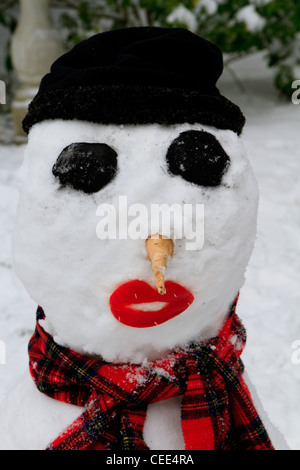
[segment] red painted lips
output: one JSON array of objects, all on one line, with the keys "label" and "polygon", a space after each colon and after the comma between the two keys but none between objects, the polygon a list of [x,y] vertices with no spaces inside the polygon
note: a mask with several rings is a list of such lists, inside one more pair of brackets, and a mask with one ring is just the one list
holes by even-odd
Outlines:
[{"label": "red painted lips", "polygon": [[[184,287],[172,281],[166,281],[165,285],[166,289],[166,294],[161,295],[152,287],[144,281],[134,280],[125,283],[118,287],[113,293],[110,298],[110,305],[111,311],[115,318],[121,323],[131,327],[143,328],[155,326],[163,323],[180,314],[190,306],[194,299],[193,295]],[[151,303],[162,302],[167,304],[163,306],[159,310],[151,309]],[[138,304],[148,304],[149,310],[138,308]],[[152,304],[153,306],[158,304]]]}]

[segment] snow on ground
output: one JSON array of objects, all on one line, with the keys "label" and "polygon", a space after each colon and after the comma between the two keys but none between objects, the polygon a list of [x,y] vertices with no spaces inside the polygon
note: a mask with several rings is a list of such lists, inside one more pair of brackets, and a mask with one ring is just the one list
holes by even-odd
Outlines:
[{"label": "snow on ground", "polygon": [[[241,82],[242,90],[234,83],[230,74],[226,71],[220,85],[221,92],[241,106],[247,118],[244,134],[245,144],[259,183],[261,195],[256,246],[247,271],[246,282],[241,292],[238,310],[248,331],[248,341],[244,356],[244,361],[248,374],[255,385],[269,417],[284,435],[291,449],[300,449],[300,412],[298,402],[300,387],[300,365],[292,361],[292,356],[295,351],[292,346],[295,341],[300,339],[300,295],[299,291],[300,271],[300,210],[300,158],[298,145],[300,106],[279,99],[271,84],[270,71],[265,69],[260,56],[252,56],[234,65],[234,70]],[[26,293],[12,270],[10,242],[18,195],[17,182],[18,169],[21,163],[24,146],[4,145],[0,146],[0,284],[0,400],[9,392],[27,366],[27,344],[34,327],[36,306]],[[5,358],[1,352],[4,344],[6,353]]]},{"label": "snow on ground", "polygon": [[245,285],[241,292],[238,312],[243,319],[248,332],[248,341],[244,356],[244,362],[250,377],[254,383],[270,418],[280,429],[286,438],[291,449],[300,449],[300,410],[299,403],[300,381],[300,364],[293,363],[292,356],[295,351],[292,347],[293,342],[300,339],[300,210],[300,156],[298,139],[300,128],[300,106],[278,99],[276,92],[270,84],[270,73],[260,64],[260,56],[255,56],[236,64],[235,71],[247,93],[233,91],[227,76],[221,91],[241,106],[247,118],[247,122],[244,133],[245,144],[260,187],[260,200],[257,241],[247,272]]}]

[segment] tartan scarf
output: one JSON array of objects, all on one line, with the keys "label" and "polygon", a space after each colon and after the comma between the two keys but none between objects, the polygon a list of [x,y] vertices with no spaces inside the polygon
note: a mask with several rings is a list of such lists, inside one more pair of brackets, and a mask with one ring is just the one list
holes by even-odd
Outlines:
[{"label": "tartan scarf", "polygon": [[35,331],[29,343],[30,371],[38,390],[52,398],[68,403],[84,407],[82,414],[59,436],[45,450],[84,450],[95,449],[118,450],[148,450],[143,438],[143,430],[148,404],[181,395],[181,424],[186,450],[273,450],[272,444],[252,401],[249,391],[242,377],[243,365],[240,359],[246,340],[245,330],[236,313],[237,296],[226,321],[218,336],[208,340],[190,344],[187,348],[179,350],[160,360],[151,362],[148,367],[126,364],[112,364],[86,357],[57,344],[49,334],[39,325],[39,319],[44,318],[44,312],[40,306],[37,311],[38,320]]}]

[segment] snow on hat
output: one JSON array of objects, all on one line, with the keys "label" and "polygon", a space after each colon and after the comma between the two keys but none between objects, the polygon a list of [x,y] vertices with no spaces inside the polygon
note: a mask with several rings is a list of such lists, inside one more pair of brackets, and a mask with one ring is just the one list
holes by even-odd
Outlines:
[{"label": "snow on hat", "polygon": [[221,95],[215,84],[223,72],[223,60],[221,51],[217,46],[183,28],[137,27],[115,30],[97,34],[79,44],[55,61],[49,73],[42,79],[38,93],[29,106],[28,113],[23,122],[23,128],[27,134],[34,124],[49,119],[74,119],[106,124],[141,124],[156,123],[160,124],[199,123],[233,131],[240,134],[245,123],[245,119],[239,107]]}]

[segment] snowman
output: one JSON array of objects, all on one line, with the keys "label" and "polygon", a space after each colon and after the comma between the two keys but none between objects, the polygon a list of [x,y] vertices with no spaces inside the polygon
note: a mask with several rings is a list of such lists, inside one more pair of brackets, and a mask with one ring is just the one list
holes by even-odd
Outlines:
[{"label": "snowman", "polygon": [[[97,450],[270,449],[281,446],[277,434],[265,418],[261,406],[251,394],[241,359],[245,343],[245,329],[237,314],[238,296],[255,239],[258,198],[257,185],[240,139],[245,119],[239,108],[219,93],[216,83],[222,72],[222,54],[216,46],[182,28],[141,27],[116,30],[98,34],[82,42],[57,60],[43,80],[24,121],[24,129],[29,135],[22,171],[22,186],[13,243],[15,271],[37,305],[37,325],[29,344],[29,371],[1,405],[0,447],[6,449]],[[157,208],[165,223],[154,217],[153,207]]]}]

